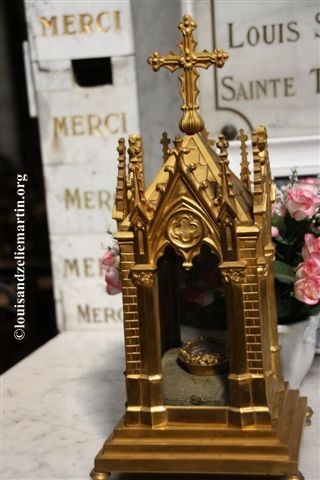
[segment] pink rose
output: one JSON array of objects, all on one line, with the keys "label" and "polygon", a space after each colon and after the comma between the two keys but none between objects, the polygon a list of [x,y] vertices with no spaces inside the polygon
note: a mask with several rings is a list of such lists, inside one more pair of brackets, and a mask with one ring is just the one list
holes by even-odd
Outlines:
[{"label": "pink rose", "polygon": [[286,206],[290,214],[295,220],[299,221],[304,219],[313,217],[316,213],[319,205],[320,205],[320,198],[308,190],[303,188],[296,188],[292,189],[288,188],[286,191]]},{"label": "pink rose", "polygon": [[314,275],[310,275],[310,276],[300,279],[295,282],[294,287],[295,298],[304,303],[310,305],[315,305],[319,302],[320,298],[320,280],[319,276]]},{"label": "pink rose", "polygon": [[110,247],[108,247],[108,248],[104,255],[102,259],[102,263],[104,267],[107,266],[118,266],[120,262],[120,258],[118,245],[119,244],[115,243]]},{"label": "pink rose", "polygon": [[117,268],[111,266],[107,266],[105,269],[105,280],[107,284],[107,285],[106,289],[107,293],[112,295],[115,294],[120,293],[122,288],[119,271]]},{"label": "pink rose", "polygon": [[320,282],[320,253],[313,253],[313,254],[309,256],[306,260],[298,265],[296,272],[296,277],[299,279],[307,277],[311,275],[318,276]]},{"label": "pink rose", "polygon": [[315,195],[317,195],[319,191],[319,183],[317,178],[313,177],[308,177],[306,178],[300,179],[297,184],[297,187],[309,191]]},{"label": "pink rose", "polygon": [[278,228],[274,226],[272,226],[271,232],[272,238],[278,237],[280,234]]},{"label": "pink rose", "polygon": [[106,291],[109,295],[114,295],[120,293],[121,293],[121,288],[117,287],[114,287],[109,284],[107,284]]},{"label": "pink rose", "polygon": [[120,255],[118,242],[114,241],[113,243],[107,250],[103,256],[102,260],[102,264],[104,268],[105,272],[105,280],[107,284],[106,288],[107,294],[113,295],[121,292],[122,286],[120,278],[120,274],[118,268],[120,261]]},{"label": "pink rose", "polygon": [[106,251],[102,259],[102,263],[104,267],[107,266],[118,266],[119,264],[119,259],[117,255],[116,255],[110,250],[111,251]]},{"label": "pink rose", "polygon": [[310,233],[306,233],[304,237],[304,241],[305,243],[302,249],[302,255],[305,260],[311,255],[314,253],[316,253],[320,254],[320,237],[316,237],[316,236]]}]

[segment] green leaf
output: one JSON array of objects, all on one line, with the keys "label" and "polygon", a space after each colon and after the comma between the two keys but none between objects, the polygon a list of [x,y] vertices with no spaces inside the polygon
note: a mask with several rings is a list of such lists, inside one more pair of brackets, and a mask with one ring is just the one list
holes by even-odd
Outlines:
[{"label": "green leaf", "polygon": [[289,284],[293,284],[295,279],[294,271],[293,270],[291,266],[284,262],[277,260],[275,262],[275,278],[279,281],[283,283]]},{"label": "green leaf", "polygon": [[278,319],[279,323],[284,323],[282,324],[290,323],[290,320],[293,315],[292,314],[292,299],[289,297],[286,298],[281,300],[277,299],[277,311]]},{"label": "green leaf", "polygon": [[282,227],[284,222],[283,223],[283,218],[279,215],[277,214],[273,214],[272,219],[272,225],[278,228],[280,228]]},{"label": "green leaf", "polygon": [[309,314],[310,316],[318,314],[320,311],[320,301],[317,305],[313,306],[310,308],[309,309]]},{"label": "green leaf", "polygon": [[277,238],[276,236],[275,243],[279,243],[285,245],[294,245],[294,242],[290,241],[289,241],[281,236],[278,236]]}]

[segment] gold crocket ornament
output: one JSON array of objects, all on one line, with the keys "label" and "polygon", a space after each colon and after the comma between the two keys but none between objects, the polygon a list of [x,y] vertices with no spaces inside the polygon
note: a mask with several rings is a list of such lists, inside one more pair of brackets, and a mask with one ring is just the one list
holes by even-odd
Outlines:
[{"label": "gold crocket ornament", "polygon": [[175,137],[173,144],[165,133],[161,141],[163,165],[147,190],[144,183],[142,140],[139,135],[130,135],[128,149],[123,138],[119,139],[117,187],[113,216],[117,223],[116,238],[120,246],[126,370],[126,399],[124,415],[96,457],[94,469],[91,474],[92,480],[107,480],[112,472],[135,472],[176,473],[218,474],[250,476],[263,475],[282,477],[292,480],[304,479],[298,469],[298,452],[307,409],[306,400],[295,390],[291,390],[281,376],[274,284],[274,248],[271,238],[271,205],[274,193],[272,185],[265,127],[259,125],[252,133],[253,176],[251,180],[245,132],[240,131],[241,171],[240,179],[229,169],[228,142],[221,134],[215,144],[218,151],[213,149],[196,103],[198,68],[222,67],[229,56],[222,50],[197,52],[193,33],[196,23],[186,14],[179,26],[182,36],[179,46],[181,52],[164,55],[154,52],[147,61],[156,72],[163,66],[171,71],[180,70],[181,94],[183,101],[180,128],[184,135]]}]

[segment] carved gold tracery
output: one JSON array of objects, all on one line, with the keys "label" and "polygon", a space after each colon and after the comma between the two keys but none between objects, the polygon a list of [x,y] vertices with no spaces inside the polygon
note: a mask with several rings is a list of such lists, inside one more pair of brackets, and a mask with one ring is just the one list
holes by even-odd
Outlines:
[{"label": "carved gold tracery", "polygon": [[185,210],[177,213],[172,216],[168,223],[167,230],[168,236],[172,243],[172,244],[177,246],[181,248],[189,248],[194,246],[201,241],[203,234],[204,229],[201,221],[199,217],[192,212]]},{"label": "carved gold tracery", "polygon": [[243,283],[243,282],[245,278],[245,268],[244,266],[240,266],[238,267],[223,267],[221,268],[221,272],[223,277],[227,283],[234,283],[238,284]]},{"label": "carved gold tracery", "polygon": [[137,286],[152,287],[154,283],[155,277],[155,273],[153,272],[140,271],[138,272],[132,272],[131,274],[131,278],[134,284]]}]

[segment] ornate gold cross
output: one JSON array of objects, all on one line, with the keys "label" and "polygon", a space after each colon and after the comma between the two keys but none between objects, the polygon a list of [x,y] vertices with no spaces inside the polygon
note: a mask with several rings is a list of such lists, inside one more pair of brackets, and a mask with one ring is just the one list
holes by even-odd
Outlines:
[{"label": "ornate gold cross", "polygon": [[158,71],[162,66],[173,72],[181,68],[179,78],[181,85],[180,93],[183,100],[183,104],[181,108],[183,115],[180,121],[179,126],[182,131],[190,135],[202,131],[204,127],[204,121],[198,112],[199,106],[196,102],[199,91],[197,87],[197,79],[199,75],[196,68],[207,68],[211,65],[222,68],[229,55],[221,49],[217,48],[213,53],[206,50],[196,53],[195,49],[197,45],[192,33],[197,26],[195,21],[188,15],[184,15],[183,19],[178,27],[182,34],[182,38],[178,45],[181,51],[180,55],[173,52],[163,56],[156,51],[147,59],[154,71]]}]

